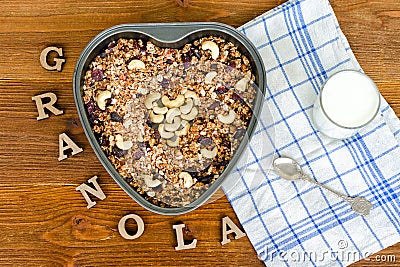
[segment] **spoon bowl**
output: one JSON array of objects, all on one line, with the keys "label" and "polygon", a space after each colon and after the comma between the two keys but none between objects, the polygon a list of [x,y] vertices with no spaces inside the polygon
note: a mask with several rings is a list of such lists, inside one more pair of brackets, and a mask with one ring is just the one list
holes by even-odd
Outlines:
[{"label": "spoon bowl", "polygon": [[283,179],[292,181],[302,179],[303,172],[300,165],[294,160],[288,157],[279,157],[281,158],[276,158],[273,162],[273,167],[276,173]]}]

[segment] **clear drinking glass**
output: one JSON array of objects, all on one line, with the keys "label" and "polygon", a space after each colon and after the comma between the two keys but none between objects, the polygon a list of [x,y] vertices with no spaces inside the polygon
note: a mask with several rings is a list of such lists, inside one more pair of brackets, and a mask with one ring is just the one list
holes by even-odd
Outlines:
[{"label": "clear drinking glass", "polygon": [[313,122],[315,127],[322,133],[329,137],[337,139],[344,139],[353,136],[356,132],[369,123],[375,118],[379,111],[380,105],[380,94],[378,89],[374,82],[366,74],[353,70],[345,70],[336,73],[327,80],[320,91],[313,108]]}]

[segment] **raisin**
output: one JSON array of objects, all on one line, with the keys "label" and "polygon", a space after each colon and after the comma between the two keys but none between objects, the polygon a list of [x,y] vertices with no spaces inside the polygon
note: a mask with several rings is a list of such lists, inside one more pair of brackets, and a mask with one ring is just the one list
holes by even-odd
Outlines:
[{"label": "raisin", "polygon": [[93,80],[98,81],[99,81],[103,80],[104,76],[102,70],[98,69],[94,69],[92,72],[91,76]]},{"label": "raisin", "polygon": [[110,143],[108,138],[106,136],[102,136],[99,138],[99,142],[101,146],[103,146],[108,147]]},{"label": "raisin", "polygon": [[170,81],[168,79],[164,78],[163,79],[160,84],[161,84],[162,88],[164,89],[168,88],[168,87],[170,83]]},{"label": "raisin", "polygon": [[119,149],[118,147],[114,146],[112,151],[113,151],[114,156],[116,156],[118,158],[122,157],[126,155],[128,151],[126,150]]},{"label": "raisin", "polygon": [[207,145],[205,146],[213,144],[213,140],[210,138],[202,136],[201,135],[198,139],[198,142],[203,145]]},{"label": "raisin", "polygon": [[88,111],[89,116],[93,115],[93,114],[97,109],[98,111],[98,108],[93,100],[94,99],[90,99],[88,103],[86,105],[87,113]]},{"label": "raisin", "polygon": [[161,136],[158,130],[156,130],[158,129],[154,130],[154,134],[156,139],[160,139],[161,137]]},{"label": "raisin", "polygon": [[210,65],[210,69],[213,71],[217,71],[218,69],[218,64],[217,63],[213,63]]},{"label": "raisin", "polygon": [[167,59],[166,62],[168,64],[172,64],[173,62],[173,60],[171,59]]},{"label": "raisin", "polygon": [[116,42],[114,41],[112,42],[108,45],[108,48],[110,49],[116,46]]},{"label": "raisin", "polygon": [[238,101],[242,104],[246,103],[245,102],[243,98],[239,95],[235,93],[233,93],[231,99],[235,101]]},{"label": "raisin", "polygon": [[242,128],[238,128],[233,137],[235,139],[239,139],[243,137],[246,132],[246,129]]},{"label": "raisin", "polygon": [[143,149],[147,148],[146,147],[146,143],[144,142],[137,142],[137,144],[138,148]]},{"label": "raisin", "polygon": [[224,86],[218,86],[220,87],[216,88],[215,93],[218,94],[223,94],[227,92],[229,90]]},{"label": "raisin", "polygon": [[219,102],[215,101],[217,102],[213,102],[208,108],[208,110],[214,110],[220,106]]},{"label": "raisin", "polygon": [[138,160],[146,154],[142,151],[137,151],[139,152],[135,152],[134,155],[133,154],[135,160]]},{"label": "raisin", "polygon": [[119,115],[117,112],[111,112],[110,115],[111,120],[117,122],[121,122],[122,124],[123,120]]}]

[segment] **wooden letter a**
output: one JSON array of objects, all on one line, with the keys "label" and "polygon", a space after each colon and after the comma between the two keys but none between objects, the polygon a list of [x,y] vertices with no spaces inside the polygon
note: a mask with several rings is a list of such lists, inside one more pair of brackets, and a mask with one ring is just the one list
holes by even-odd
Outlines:
[{"label": "wooden letter a", "polygon": [[[65,159],[68,157],[64,153],[65,150],[72,149],[72,151],[71,155],[75,155],[83,151],[83,149],[79,147],[64,133],[63,133],[59,135],[59,156],[58,160],[60,161]],[[67,145],[68,146],[64,146],[64,141]]]}]

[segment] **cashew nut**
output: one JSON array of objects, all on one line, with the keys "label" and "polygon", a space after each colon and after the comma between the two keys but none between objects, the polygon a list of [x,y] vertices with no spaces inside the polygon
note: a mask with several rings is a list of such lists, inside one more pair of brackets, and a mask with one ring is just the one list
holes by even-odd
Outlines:
[{"label": "cashew nut", "polygon": [[174,137],[174,133],[173,132],[169,132],[165,131],[164,126],[165,128],[164,124],[159,124],[158,129],[160,136],[165,139],[169,139],[173,137]]},{"label": "cashew nut", "polygon": [[178,136],[182,136],[187,134],[190,128],[190,125],[188,121],[184,120],[182,120],[181,125],[184,127],[181,130],[175,131],[175,134]]},{"label": "cashew nut", "polygon": [[98,106],[101,110],[105,110],[106,106],[106,100],[110,98],[111,98],[111,92],[107,90],[103,91],[100,91],[97,96],[96,101]]},{"label": "cashew nut", "polygon": [[140,177],[144,178],[144,181],[147,186],[153,188],[159,186],[161,183],[161,181],[156,179],[154,181],[153,178],[151,175],[143,175]]},{"label": "cashew nut", "polygon": [[145,63],[142,61],[137,59],[133,59],[135,60],[130,61],[128,65],[128,69],[130,70],[137,69],[145,69]]},{"label": "cashew nut", "polygon": [[182,172],[179,174],[179,178],[183,179],[184,186],[185,188],[189,188],[194,184],[194,180],[191,175],[187,172]]},{"label": "cashew nut", "polygon": [[193,100],[190,98],[186,100],[185,104],[180,107],[180,110],[182,114],[188,114],[191,110],[193,106]]},{"label": "cashew nut", "polygon": [[161,98],[163,105],[169,108],[175,108],[179,107],[183,105],[185,101],[185,97],[182,95],[178,95],[176,99],[175,100],[171,100],[166,96],[165,95]]},{"label": "cashew nut", "polygon": [[217,72],[213,71],[210,72],[205,75],[205,83],[207,84],[211,84],[213,79],[217,76]]},{"label": "cashew nut", "polygon": [[181,114],[181,118],[185,120],[190,121],[194,119],[198,114],[198,109],[195,107],[193,107],[189,114]]},{"label": "cashew nut", "polygon": [[247,90],[248,86],[249,79],[248,77],[244,77],[235,84],[235,89],[241,92],[243,92]]},{"label": "cashew nut", "polygon": [[203,41],[201,45],[203,50],[209,50],[211,51],[211,55],[213,59],[217,59],[219,55],[219,48],[217,44],[215,42],[211,41]]},{"label": "cashew nut", "polygon": [[185,98],[192,98],[194,102],[194,104],[198,105],[200,100],[198,95],[194,92],[189,90],[186,92],[185,93]]},{"label": "cashew nut", "polygon": [[148,109],[152,109],[153,107],[153,102],[154,102],[161,98],[161,94],[159,93],[150,93],[146,98],[144,103],[145,103],[146,108]]},{"label": "cashew nut", "polygon": [[230,110],[228,115],[225,115],[225,116],[221,114],[217,114],[219,115],[217,116],[219,121],[225,124],[230,124],[234,121],[236,117],[236,113],[232,110]]},{"label": "cashew nut", "polygon": [[166,114],[168,110],[168,108],[166,107],[162,107],[157,106],[153,107],[153,109],[154,113],[159,114]]},{"label": "cashew nut", "polygon": [[151,110],[149,113],[149,118],[151,122],[156,123],[161,123],[164,119],[164,115],[162,114],[153,114],[155,113]]},{"label": "cashew nut", "polygon": [[165,123],[164,129],[167,131],[171,132],[175,132],[181,125],[181,118],[177,117],[175,117],[173,121],[173,123]]},{"label": "cashew nut", "polygon": [[171,147],[177,147],[179,144],[179,137],[175,136],[173,136],[175,137],[166,141],[167,145]]},{"label": "cashew nut", "polygon": [[213,159],[217,154],[217,149],[215,146],[213,150],[211,150],[211,151],[205,148],[202,148],[200,151],[201,155],[206,158],[211,159]]},{"label": "cashew nut", "polygon": [[168,111],[166,114],[166,122],[168,123],[172,123],[175,117],[181,115],[180,109],[178,108],[173,108],[169,110]]},{"label": "cashew nut", "polygon": [[122,135],[119,134],[115,136],[116,146],[121,149],[124,150],[129,150],[133,145],[132,141],[123,141],[123,139]]}]

